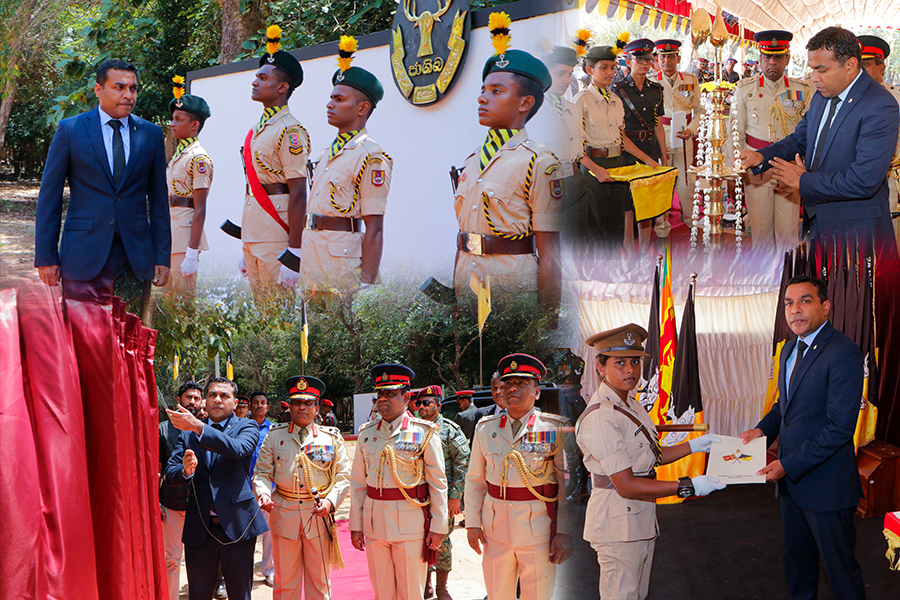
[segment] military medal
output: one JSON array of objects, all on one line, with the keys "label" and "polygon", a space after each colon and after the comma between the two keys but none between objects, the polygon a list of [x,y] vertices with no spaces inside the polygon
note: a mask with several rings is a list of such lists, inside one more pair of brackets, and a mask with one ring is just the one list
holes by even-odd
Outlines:
[{"label": "military medal", "polygon": [[547,453],[555,442],[557,433],[554,429],[550,431],[535,431],[527,432],[523,437],[523,442],[520,447],[520,452],[535,453]]},{"label": "military medal", "polygon": [[402,431],[394,442],[394,447],[396,450],[413,452],[418,451],[420,445],[423,441],[424,433],[411,431]]},{"label": "military medal", "polygon": [[328,445],[319,445],[309,444],[303,447],[304,452],[312,461],[329,462],[334,458],[334,446]]}]

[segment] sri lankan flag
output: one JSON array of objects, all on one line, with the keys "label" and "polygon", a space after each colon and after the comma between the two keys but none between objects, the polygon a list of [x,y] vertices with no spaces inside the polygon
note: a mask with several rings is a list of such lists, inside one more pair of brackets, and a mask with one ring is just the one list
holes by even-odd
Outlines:
[{"label": "sri lankan flag", "polygon": [[669,245],[667,241],[662,273],[662,285],[660,299],[661,308],[660,335],[660,356],[659,397],[654,407],[651,411],[651,416],[655,424],[662,424],[667,422],[667,416],[671,408],[671,394],[677,345],[675,315],[672,293],[671,274],[671,257]]},{"label": "sri lankan flag", "polygon": [[662,257],[660,257],[655,271],[647,330],[648,334],[644,350],[650,356],[644,359],[643,364],[642,379],[638,388],[639,392],[637,398],[642,407],[649,413],[655,406],[659,396],[660,333],[660,277]]}]

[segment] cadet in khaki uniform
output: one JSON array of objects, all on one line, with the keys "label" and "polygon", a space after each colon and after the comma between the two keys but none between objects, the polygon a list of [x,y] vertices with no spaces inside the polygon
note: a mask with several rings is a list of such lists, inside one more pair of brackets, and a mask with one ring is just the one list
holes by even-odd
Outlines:
[{"label": "cadet in khaki uniform", "polygon": [[199,267],[199,252],[208,250],[204,228],[207,199],[213,176],[213,163],[200,145],[197,136],[211,113],[205,100],[197,96],[183,94],[183,78],[176,75],[174,90],[176,97],[169,103],[169,111],[172,116],[170,127],[173,137],[177,142],[175,151],[167,166],[167,181],[170,209],[172,235],[171,268],[167,289],[187,298],[195,297],[197,274]]},{"label": "cadet in khaki uniform", "polygon": [[511,354],[498,363],[508,413],[483,417],[476,427],[465,485],[465,518],[469,545],[480,555],[484,544],[483,570],[488,597],[492,600],[515,600],[517,579],[521,586],[521,600],[547,600],[552,597],[557,567],[571,555],[571,538],[567,535],[568,521],[565,505],[559,502],[564,483],[565,464],[563,449],[568,421],[560,416],[537,411],[533,405],[540,395],[539,383],[547,370],[538,359],[526,354]]},{"label": "cadet in khaki uniform", "polygon": [[641,600],[647,597],[653,554],[658,531],[655,499],[676,494],[682,498],[706,494],[725,487],[718,479],[701,476],[692,479],[685,477],[678,481],[656,481],[655,466],[672,462],[697,451],[709,452],[711,443],[721,441],[717,436],[705,435],[674,446],[660,447],[655,426],[647,413],[635,399],[633,392],[641,373],[641,357],[649,356],[641,349],[648,332],[638,325],[631,324],[597,334],[586,340],[597,352],[597,368],[602,381],[575,426],[576,440],[584,455],[584,463],[592,477],[593,488],[586,512],[584,536],[597,553],[600,567],[600,598],[621,600]]},{"label": "cadet in khaki uniform", "polygon": [[423,597],[428,563],[436,563],[436,554],[448,529],[447,486],[443,453],[437,429],[432,423],[414,417],[406,411],[413,371],[400,364],[382,364],[371,370],[377,395],[376,406],[381,418],[361,426],[350,479],[351,499],[349,523],[352,544],[358,550],[365,550],[370,578],[377,600],[418,600]]},{"label": "cadet in khaki uniform", "polygon": [[[456,192],[454,205],[459,225],[454,281],[457,298],[471,292],[470,283],[473,274],[481,281],[489,275],[493,296],[533,294],[546,309],[558,307],[560,294],[559,237],[564,189],[558,160],[546,146],[530,139],[524,128],[526,122],[536,113],[551,82],[550,74],[542,62],[524,51],[507,49],[501,44],[497,55],[491,57],[484,66],[482,92],[478,99],[479,124],[491,128],[483,146],[467,158]],[[499,15],[493,12],[490,18],[493,37],[500,31],[508,31],[509,22],[497,24]]]},{"label": "cadet in khaki uniform", "polygon": [[[857,36],[862,46],[862,67],[866,69],[867,73],[889,91],[900,104],[900,87],[884,83],[885,60],[890,54],[890,45],[885,41],[875,36]],[[898,143],[888,172],[889,194],[889,205],[891,212],[896,212],[898,208],[898,179],[900,179],[900,135],[898,135]],[[892,219],[896,237],[900,242],[900,220]]]},{"label": "cadet in khaki uniform", "polygon": [[[699,127],[702,110],[700,104],[700,84],[694,74],[677,70],[680,59],[681,41],[670,39],[662,39],[655,42],[660,69],[652,78],[663,87],[666,116],[660,117],[665,133],[666,142],[669,146],[669,164],[679,169],[679,174],[675,184],[681,207],[681,220],[690,227],[692,223],[692,212],[695,177],[687,173],[686,169],[692,165],[694,159],[692,138],[696,135]],[[686,113],[690,121],[686,127],[673,135],[671,131],[672,123],[675,113]]]},{"label": "cadet in khaki uniform", "polygon": [[[365,126],[376,105],[383,97],[383,87],[376,77],[364,69],[349,66],[356,41],[344,35],[341,41],[342,68],[335,73],[332,80],[334,87],[327,107],[329,124],[338,129],[337,138],[318,156],[308,203],[306,225],[302,241],[303,258],[300,262],[300,274],[305,289],[322,290],[359,287],[360,283],[376,283],[382,252],[383,219],[391,180],[392,160],[368,134]],[[361,226],[365,222],[364,234]]]},{"label": "cadet in khaki uniform", "polygon": [[300,600],[305,581],[305,599],[331,599],[330,570],[333,556],[340,557],[340,549],[331,545],[337,543],[333,514],[349,493],[350,461],[340,433],[336,428],[316,425],[314,421],[325,385],[318,378],[305,377],[291,377],[286,383],[290,400],[291,422],[273,426],[261,445],[253,476],[255,490],[261,509],[268,511],[275,565],[274,600]]},{"label": "cadet in khaki uniform", "polygon": [[[298,60],[286,52],[278,50],[280,31],[276,26],[267,30],[267,52],[259,60],[260,67],[252,84],[251,98],[264,106],[263,115],[249,134],[249,148],[243,148],[245,167],[249,182],[242,218],[241,235],[243,254],[239,267],[247,275],[256,302],[265,304],[273,300],[278,290],[295,286],[298,280],[297,270],[306,204],[306,169],[310,144],[307,132],[290,112],[287,103],[293,92],[303,81],[303,71]],[[254,191],[254,173],[262,187]]]},{"label": "cadet in khaki uniform", "polygon": [[[801,80],[783,75],[790,60],[789,46],[793,35],[785,31],[765,31],[757,34],[754,39],[759,43],[762,75],[741,80],[734,92],[733,101],[737,117],[740,140],[744,148],[758,150],[784,138],[793,132],[808,107],[812,94],[808,84]],[[774,179],[770,170],[755,176],[748,171],[745,180],[745,194],[753,244],[783,247],[793,247],[799,241],[800,190],[780,186]]]}]

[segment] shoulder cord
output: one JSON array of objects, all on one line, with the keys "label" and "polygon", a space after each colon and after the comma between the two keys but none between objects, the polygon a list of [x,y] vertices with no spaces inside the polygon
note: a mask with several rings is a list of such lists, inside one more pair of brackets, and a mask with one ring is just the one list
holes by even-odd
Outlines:
[{"label": "shoulder cord", "polygon": [[503,458],[503,471],[501,475],[501,487],[504,491],[508,484],[508,471],[510,459],[514,462],[520,475],[528,490],[534,495],[536,499],[545,502],[556,502],[559,497],[546,497],[535,490],[532,481],[540,485],[552,483],[549,478],[549,473],[551,462],[550,458],[557,454],[562,449],[566,434],[563,430],[559,439],[555,442],[551,451],[546,457],[540,470],[533,470],[527,465],[524,457],[518,449],[512,448]]},{"label": "shoulder cord", "polygon": [[342,208],[335,202],[335,186],[333,182],[330,183],[330,199],[332,207],[341,213],[347,213],[353,210],[356,206],[359,200],[359,187],[364,173],[368,165],[371,156],[367,154],[365,159],[361,167],[354,180],[354,190],[352,202],[347,208]]},{"label": "shoulder cord", "polygon": [[281,170],[279,170],[268,167],[262,160],[260,156],[258,151],[254,151],[254,156],[256,164],[262,169],[267,172],[278,175],[282,175],[285,173]]},{"label": "shoulder cord", "polygon": [[[409,496],[406,490],[417,487],[424,479],[424,461],[420,460],[436,428],[429,428],[418,452],[409,460],[396,455],[393,447],[387,443],[380,454],[377,475],[378,487],[381,488],[383,479],[382,467],[385,463],[389,465],[393,479],[405,499],[418,507],[424,507],[430,504],[430,498],[420,501]],[[397,469],[397,462],[415,471],[416,477],[412,483],[406,483],[401,479]]]},{"label": "shoulder cord", "polygon": [[[484,191],[482,195],[484,214],[490,230],[494,235],[508,240],[515,241],[523,239],[533,235],[532,214],[529,210],[529,221],[525,233],[519,234],[511,234],[500,231],[496,226],[491,218],[489,211],[489,206],[490,198]],[[526,189],[526,198],[530,196],[531,187],[533,180],[533,174],[536,155],[533,155],[529,163],[526,175],[525,187]]]},{"label": "shoulder cord", "polygon": [[336,480],[337,457],[335,453],[329,465],[325,467],[321,467],[312,462],[301,448],[295,460],[295,466],[294,479],[295,493],[299,492],[299,482],[298,471],[302,470],[307,484],[307,488],[311,487],[313,483],[313,469],[325,473],[328,482],[324,488],[318,490],[321,497],[325,497],[334,487]]}]

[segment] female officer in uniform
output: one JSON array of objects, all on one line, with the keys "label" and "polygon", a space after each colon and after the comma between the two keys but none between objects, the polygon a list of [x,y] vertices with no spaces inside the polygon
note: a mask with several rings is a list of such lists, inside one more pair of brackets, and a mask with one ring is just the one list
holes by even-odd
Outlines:
[{"label": "female officer in uniform", "polygon": [[673,462],[693,452],[709,452],[711,443],[722,441],[714,435],[705,435],[674,446],[660,447],[655,426],[647,413],[634,398],[633,392],[641,375],[641,357],[650,356],[641,349],[648,332],[638,325],[631,324],[597,334],[586,340],[597,351],[597,369],[602,381],[576,425],[576,439],[584,454],[584,464],[592,475],[593,489],[588,503],[584,536],[597,553],[600,566],[600,597],[624,600],[639,600],[647,597],[657,529],[655,499],[675,495],[685,498],[694,495],[706,495],[725,486],[716,479],[703,476],[672,481],[655,481],[655,465]]}]

